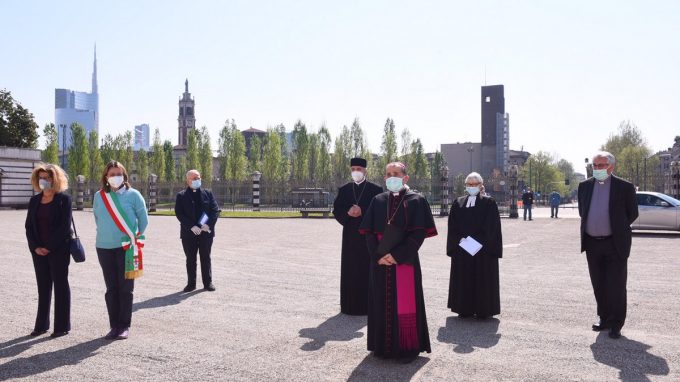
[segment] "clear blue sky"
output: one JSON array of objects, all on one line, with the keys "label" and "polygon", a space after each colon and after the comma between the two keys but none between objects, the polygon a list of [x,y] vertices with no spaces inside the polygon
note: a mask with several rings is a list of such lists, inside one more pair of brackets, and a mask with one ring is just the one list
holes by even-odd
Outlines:
[{"label": "clear blue sky", "polygon": [[93,44],[97,43],[100,99],[100,134],[119,133],[143,122],[160,129],[163,137],[177,141],[177,103],[187,77],[196,102],[197,124],[209,127],[214,142],[225,119],[234,118],[241,129],[252,127],[263,129],[283,122],[289,130],[299,117],[314,131],[324,121],[334,135],[359,116],[373,151],[378,151],[385,118],[394,118],[398,129],[409,128],[414,136],[422,139],[428,152],[436,150],[440,144],[480,140],[480,85],[487,84],[505,84],[506,109],[510,114],[510,148],[551,152],[572,161],[580,171],[584,158],[597,149],[625,118],[639,125],[653,150],[666,149],[680,130],[680,1],[316,1],[28,1],[4,0],[0,9],[2,28],[0,63],[0,88],[6,88],[33,113],[41,126],[54,120],[54,88],[90,91]]}]

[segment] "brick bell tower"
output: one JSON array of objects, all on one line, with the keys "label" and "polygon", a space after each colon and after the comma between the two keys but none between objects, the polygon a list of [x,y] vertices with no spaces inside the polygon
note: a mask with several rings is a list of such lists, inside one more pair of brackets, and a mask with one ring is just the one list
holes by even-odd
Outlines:
[{"label": "brick bell tower", "polygon": [[196,121],[195,114],[195,101],[191,96],[188,89],[188,79],[185,80],[185,91],[179,101],[178,130],[178,146],[182,147],[186,147],[187,143],[187,137],[189,129],[194,129]]}]

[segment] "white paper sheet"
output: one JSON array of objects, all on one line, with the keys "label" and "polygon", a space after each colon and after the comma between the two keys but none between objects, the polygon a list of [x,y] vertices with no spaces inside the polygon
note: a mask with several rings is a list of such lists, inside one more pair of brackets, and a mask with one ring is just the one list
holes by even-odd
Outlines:
[{"label": "white paper sheet", "polygon": [[468,236],[460,241],[459,246],[461,247],[472,256],[474,256],[481,250],[482,246],[480,243],[470,236]]}]

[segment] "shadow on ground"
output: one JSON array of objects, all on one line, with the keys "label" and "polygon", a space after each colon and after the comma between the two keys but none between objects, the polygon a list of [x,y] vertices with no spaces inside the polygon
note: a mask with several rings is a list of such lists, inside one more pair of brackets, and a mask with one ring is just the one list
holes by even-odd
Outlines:
[{"label": "shadow on ground", "polygon": [[594,359],[598,362],[609,366],[619,370],[619,376],[620,380],[625,382],[642,381],[650,381],[647,375],[669,375],[669,367],[667,361],[663,358],[649,353],[650,346],[640,342],[629,339],[624,336],[617,340],[608,339],[608,333],[604,332],[600,332],[595,342],[590,346]]},{"label": "shadow on ground", "polygon": [[452,317],[446,318],[446,326],[439,329],[437,340],[443,343],[448,343],[456,345],[453,350],[457,353],[469,353],[473,352],[475,348],[490,348],[498,344],[501,335],[498,331],[500,322],[497,318],[482,319]]},{"label": "shadow on ground", "polygon": [[304,328],[299,331],[300,338],[307,338],[311,340],[302,346],[300,350],[309,351],[315,351],[321,349],[329,341],[350,341],[354,339],[363,337],[364,333],[358,331],[366,325],[366,316],[350,316],[341,313],[327,319],[315,328]]},{"label": "shadow on ground", "polygon": [[202,292],[205,290],[201,289],[199,290],[195,290],[191,292],[177,292],[164,296],[155,297],[138,303],[134,303],[133,308],[133,312],[144,309],[150,309],[180,304],[184,300],[192,296]]},{"label": "shadow on ground", "polygon": [[43,336],[39,337],[35,337],[27,335],[11,340],[5,342],[0,344],[0,358],[8,358],[16,356],[29,349],[33,346],[39,343],[44,342],[51,339],[47,333]]},{"label": "shadow on ground", "polygon": [[401,364],[392,359],[384,359],[378,358],[372,355],[368,355],[364,359],[353,371],[347,381],[350,382],[376,381],[405,382],[410,381],[418,371],[424,367],[431,359],[420,356],[412,362],[408,364]]},{"label": "shadow on ground", "polygon": [[0,380],[4,380],[16,378],[22,378],[36,375],[68,365],[75,365],[88,358],[97,354],[96,350],[112,342],[100,338],[55,351],[43,353],[23,358],[16,358],[4,364],[0,365]]}]

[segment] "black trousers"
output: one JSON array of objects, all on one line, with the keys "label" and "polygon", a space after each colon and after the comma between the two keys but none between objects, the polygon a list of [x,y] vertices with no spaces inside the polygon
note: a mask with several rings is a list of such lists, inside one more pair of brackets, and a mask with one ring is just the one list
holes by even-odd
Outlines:
[{"label": "black trousers", "polygon": [[70,261],[70,255],[67,251],[62,253],[50,253],[46,256],[39,256],[33,252],[32,257],[35,271],[38,290],[38,309],[35,323],[34,330],[39,331],[48,330],[50,326],[49,314],[53,287],[54,287],[55,304],[54,317],[54,331],[58,332],[71,331],[70,318],[70,311],[71,299],[70,288],[68,280],[68,269]]},{"label": "black trousers", "polygon": [[102,269],[106,288],[105,299],[111,328],[123,329],[131,327],[131,322],[133,299],[134,279],[125,279],[125,252],[122,247],[111,249],[96,248],[99,262]]},{"label": "black trousers", "polygon": [[528,211],[529,219],[532,220],[532,206],[531,204],[527,205],[525,204],[523,207],[524,216],[524,220],[528,219],[527,218],[527,213]]},{"label": "black trousers", "polygon": [[551,206],[551,217],[553,217],[553,215],[556,219],[558,214],[559,208],[559,206]]},{"label": "black trousers", "polygon": [[627,258],[618,254],[611,238],[599,240],[586,236],[586,254],[591,281],[597,305],[597,315],[610,327],[615,326],[622,327],[625,322],[627,306]]},{"label": "black trousers", "polygon": [[211,260],[210,256],[213,238],[208,235],[208,233],[202,232],[200,235],[182,238],[182,244],[186,257],[186,265],[188,280],[188,285],[195,286],[196,284],[197,272],[197,252],[200,256],[201,274],[204,287],[206,287],[212,283]]}]

